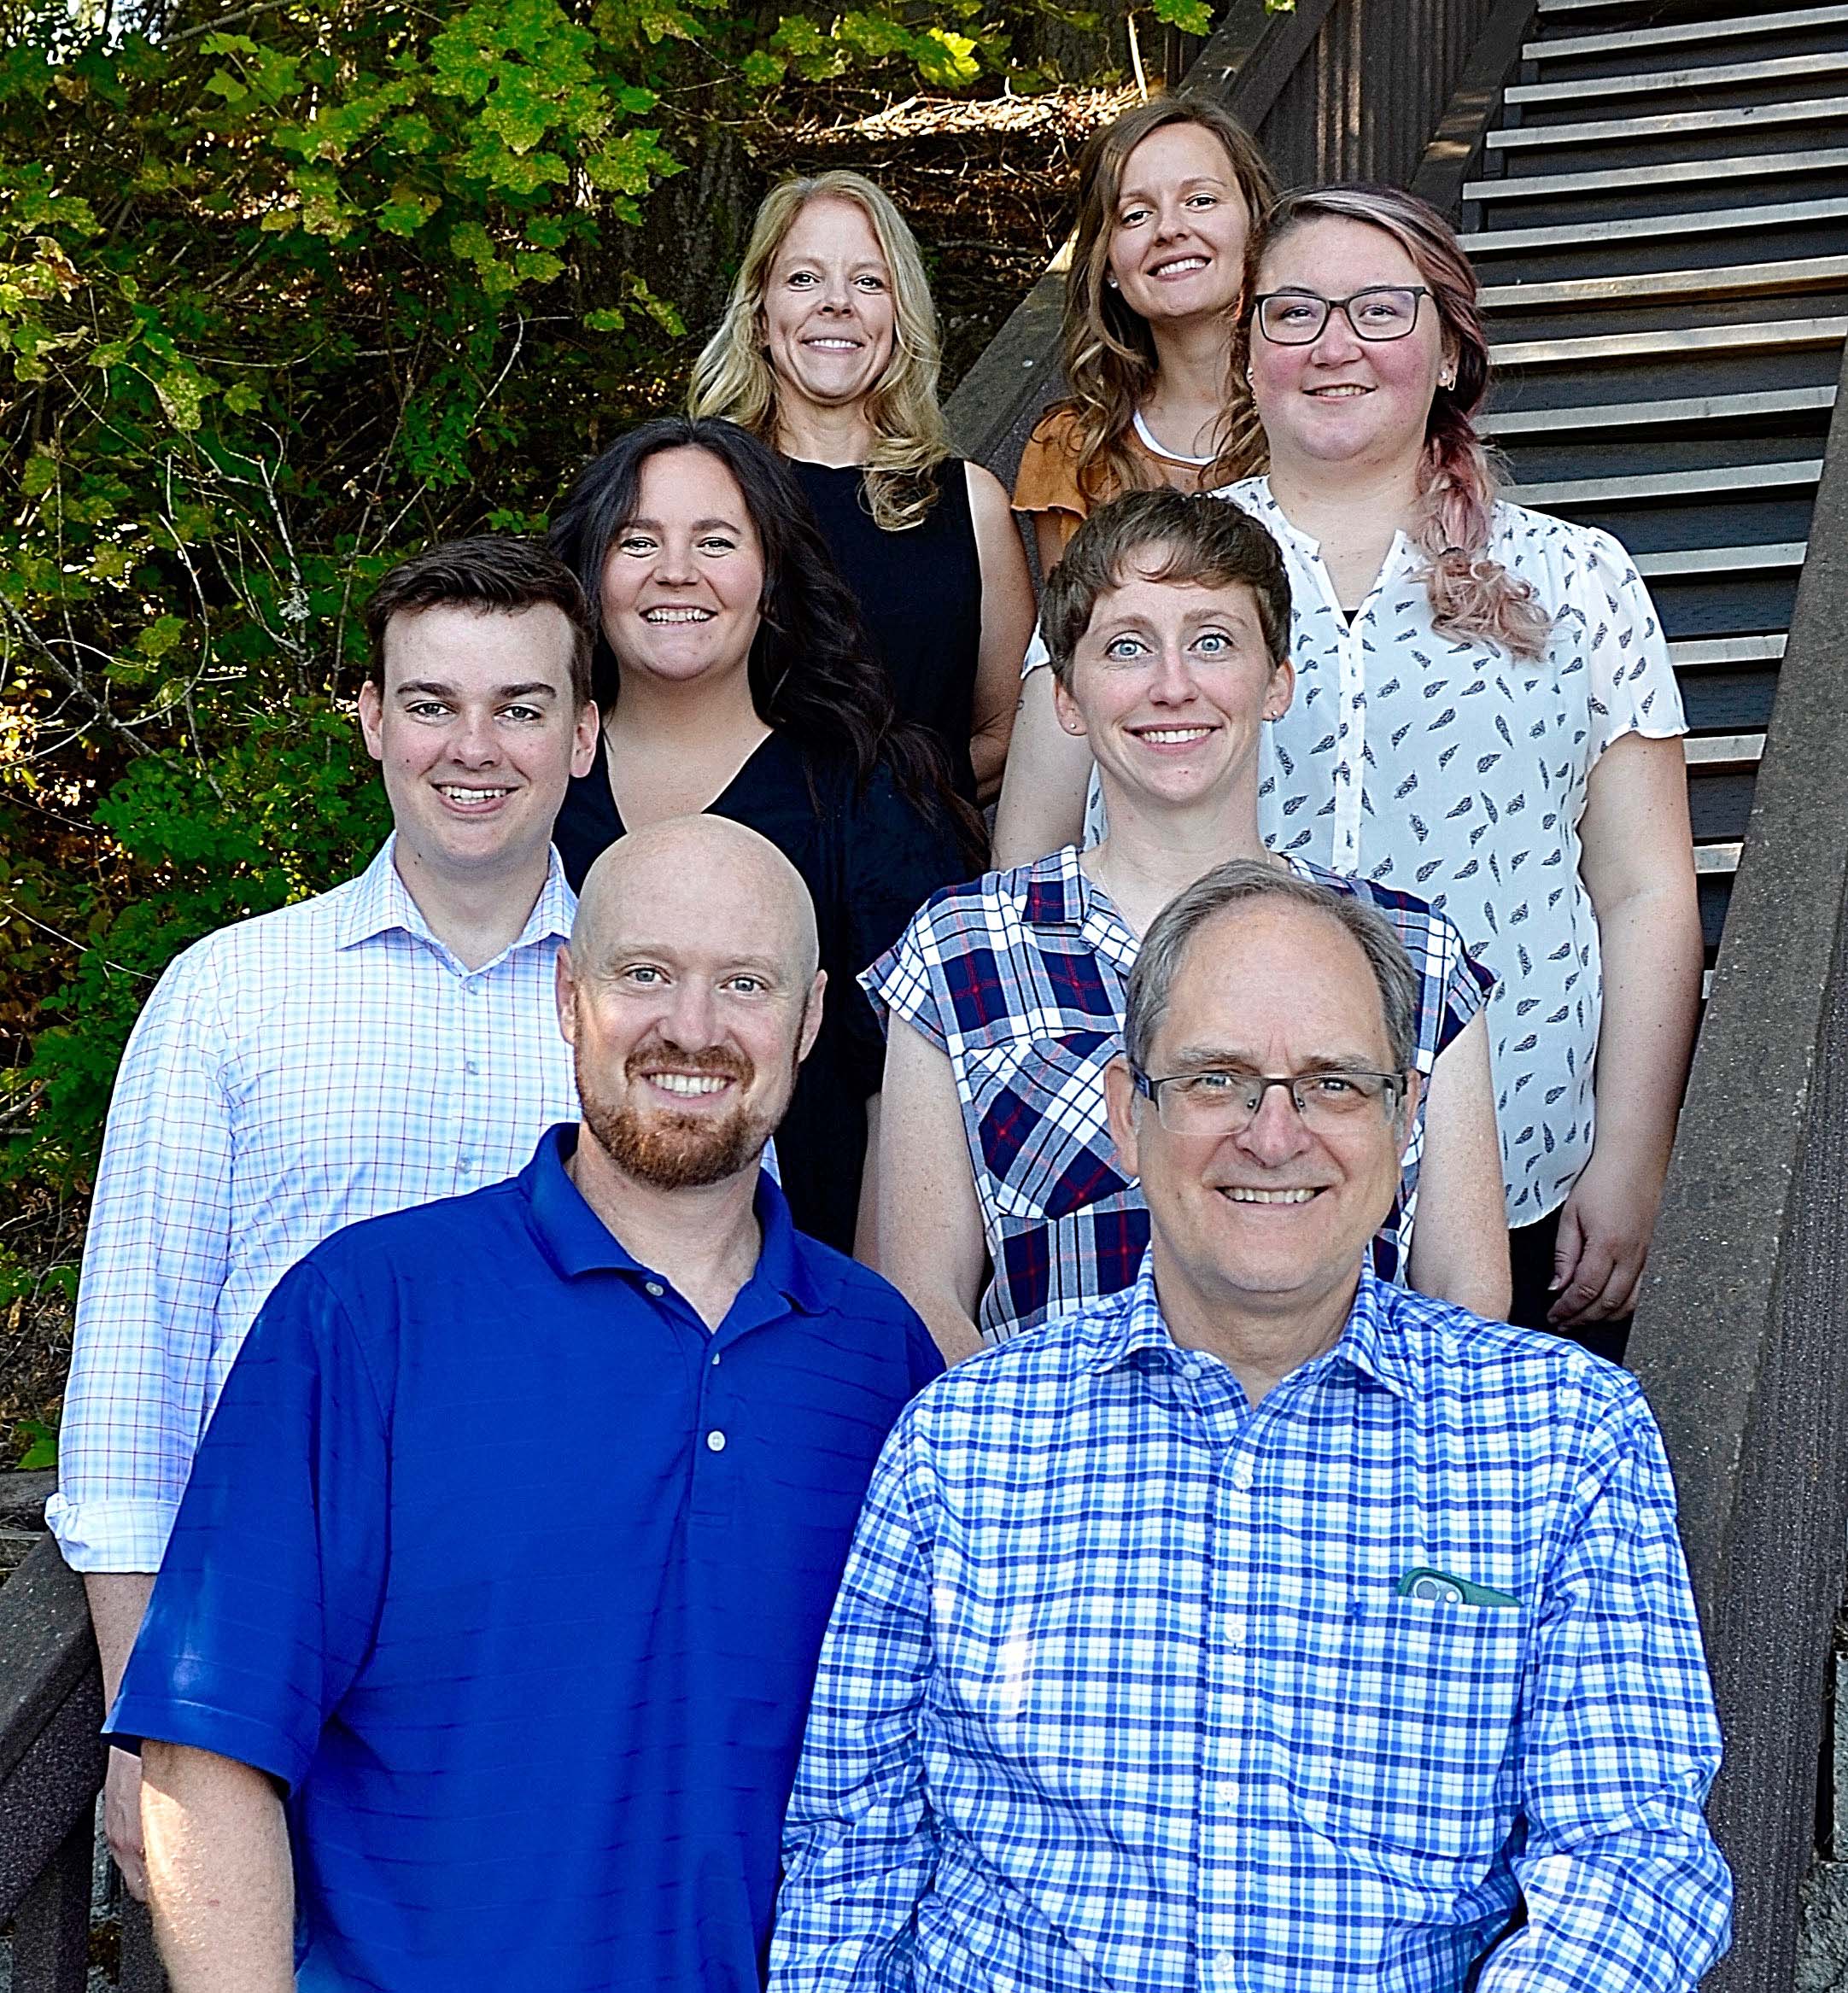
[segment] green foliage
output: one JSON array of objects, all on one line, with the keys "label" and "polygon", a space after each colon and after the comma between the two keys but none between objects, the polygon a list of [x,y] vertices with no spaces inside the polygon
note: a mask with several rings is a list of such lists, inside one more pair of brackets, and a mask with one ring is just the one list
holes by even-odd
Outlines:
[{"label": "green foliage", "polygon": [[[678,397],[680,313],[643,276],[674,265],[643,256],[650,198],[718,134],[751,135],[845,84],[904,91],[1039,80],[1012,68],[1009,29],[1050,0],[872,0],[846,11],[703,0],[277,0],[255,7],[152,0],[107,10],[20,0],[0,53],[0,442],[15,498],[0,530],[0,1029],[30,1053],[0,1077],[0,1176],[85,1177],[125,1034],[155,978],[178,949],[219,924],[321,889],[357,866],[384,828],[383,803],[345,713],[358,678],[354,600],[390,562],[434,537],[488,524],[539,528],[559,487],[623,421]],[[1193,0],[1157,0],[1165,16],[1194,26]]]},{"label": "green foliage", "polygon": [[56,1421],[27,1417],[17,1421],[15,1430],[28,1443],[16,1464],[20,1470],[32,1470],[55,1468],[58,1464],[58,1427]]}]

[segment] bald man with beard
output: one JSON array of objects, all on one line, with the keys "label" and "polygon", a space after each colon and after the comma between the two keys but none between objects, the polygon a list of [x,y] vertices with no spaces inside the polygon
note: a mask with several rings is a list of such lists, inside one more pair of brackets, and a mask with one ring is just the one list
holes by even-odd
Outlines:
[{"label": "bald man with beard", "polygon": [[916,1315],[878,1276],[794,1231],[780,1190],[757,1165],[818,1028],[823,994],[813,910],[799,876],[769,842],[728,820],[699,815],[630,834],[592,868],[558,973],[559,1023],[575,1060],[582,1121],[551,1129],[521,1175],[489,1189],[348,1228],[311,1253],[277,1288],[239,1355],[199,1456],[109,1729],[142,1744],[150,1899],[173,1993],[752,1993],[760,1985],[786,1805],[820,1644],[864,1488],[889,1426],[942,1363]]}]

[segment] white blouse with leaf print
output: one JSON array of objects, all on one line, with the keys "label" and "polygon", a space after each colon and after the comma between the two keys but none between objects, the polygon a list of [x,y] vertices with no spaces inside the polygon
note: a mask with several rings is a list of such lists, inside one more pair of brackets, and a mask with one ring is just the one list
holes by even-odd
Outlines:
[{"label": "white blouse with leaf print", "polygon": [[1504,502],[1495,506],[1488,555],[1531,586],[1555,621],[1544,657],[1524,663],[1490,643],[1436,634],[1418,552],[1401,534],[1349,628],[1315,541],[1292,527],[1258,477],[1219,490],[1269,529],[1284,552],[1293,596],[1291,646],[1298,687],[1290,711],[1266,731],[1260,794],[1260,825],[1268,845],[1288,856],[1418,894],[1447,914],[1498,980],[1488,1013],[1510,1224],[1532,1224],[1561,1204],[1591,1152],[1601,982],[1596,917],[1579,871],[1579,830],[1592,767],[1625,733],[1670,739],[1687,727],[1655,606],[1627,552],[1612,536]]}]

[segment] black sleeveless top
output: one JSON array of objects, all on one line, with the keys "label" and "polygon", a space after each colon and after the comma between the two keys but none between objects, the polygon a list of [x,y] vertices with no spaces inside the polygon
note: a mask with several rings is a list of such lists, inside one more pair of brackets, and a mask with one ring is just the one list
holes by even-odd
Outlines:
[{"label": "black sleeveless top", "polygon": [[839,568],[860,602],[868,628],[892,686],[899,715],[925,727],[941,742],[957,790],[973,801],[975,787],[968,747],[981,628],[981,576],[963,460],[950,457],[935,469],[938,497],[918,526],[888,533],[876,525],[864,503],[861,469],[790,460]]},{"label": "black sleeveless top", "polygon": [[[962,880],[971,870],[948,823],[929,821],[900,793],[884,766],[862,790],[845,763],[818,754],[805,755],[785,734],[772,732],[747,759],[707,811],[760,832],[790,859],[808,886],[816,910],[821,966],[828,975],[820,1035],[800,1070],[790,1109],[775,1137],[785,1190],[798,1229],[851,1254],[868,1133],[865,1103],[883,1083],[884,1043],[880,1025],[856,978],[898,940],[917,908],[941,887]],[[605,744],[599,731],[595,761],[587,777],[572,779],[553,833],[568,880],[576,891],[597,856],[625,831],[610,784]]]}]

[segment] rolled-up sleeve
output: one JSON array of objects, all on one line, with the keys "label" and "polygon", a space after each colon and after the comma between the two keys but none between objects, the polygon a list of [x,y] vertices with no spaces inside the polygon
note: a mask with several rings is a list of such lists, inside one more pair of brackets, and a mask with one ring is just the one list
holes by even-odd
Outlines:
[{"label": "rolled-up sleeve", "polygon": [[227,1274],[233,1131],[223,1084],[216,985],[210,943],[190,950],[170,967],[145,1006],[131,1037],[115,1084],[86,1240],[70,1371],[60,1435],[61,1485],[46,1513],[67,1562],[79,1571],[157,1571],[208,1411],[218,1302]]},{"label": "rolled-up sleeve", "polygon": [[1520,1780],[1528,1837],[1515,1866],[1529,1921],[1494,1953],[1480,1981],[1480,1993],[1584,1993],[1614,1987],[1669,1993],[1694,1987],[1730,1941],[1730,1874],[1703,1818],[1702,1803],[1720,1764],[1721,1744],[1692,1593],[1677,1534],[1672,1482],[1658,1430],[1639,1391],[1633,1392],[1602,1435],[1601,1457],[1586,1462],[1587,1499],[1559,1558],[1541,1617],[1530,1667]]}]

